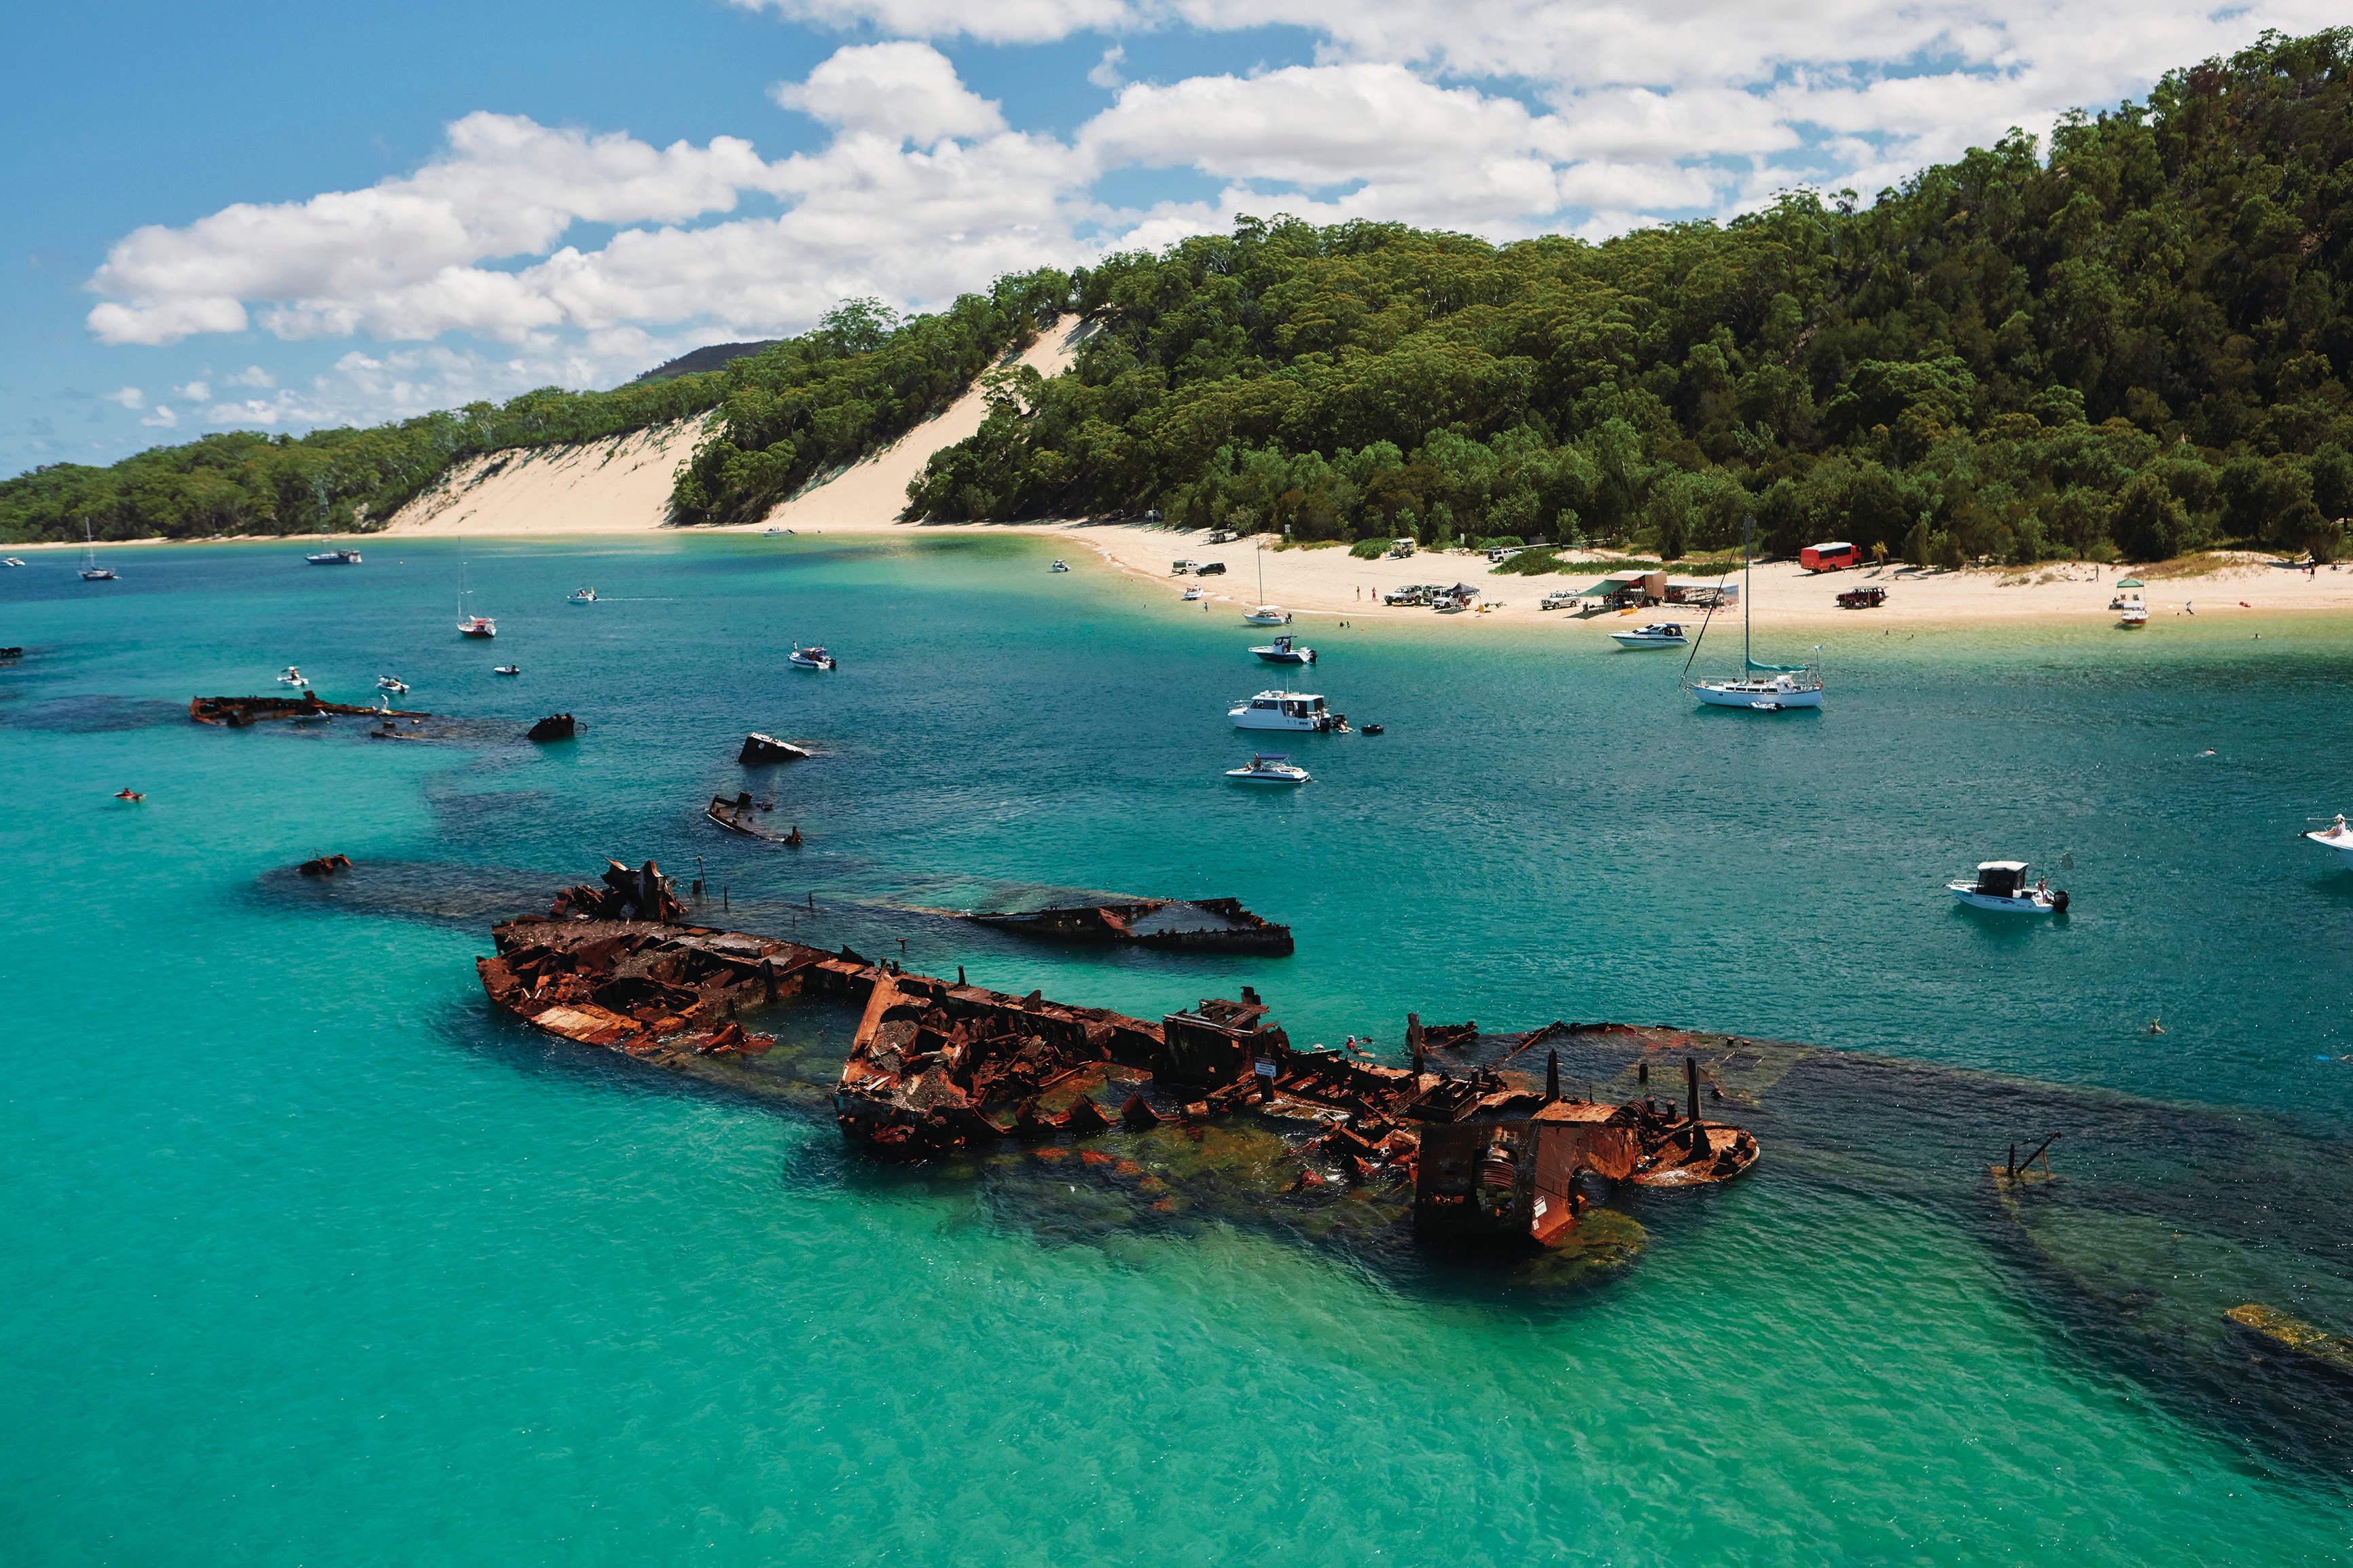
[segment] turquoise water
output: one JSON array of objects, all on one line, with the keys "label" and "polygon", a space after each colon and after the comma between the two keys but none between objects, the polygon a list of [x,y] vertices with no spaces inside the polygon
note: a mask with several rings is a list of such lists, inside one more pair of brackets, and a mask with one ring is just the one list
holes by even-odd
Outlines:
[{"label": "turquoise water", "polygon": [[[58,559],[0,574],[0,638],[30,653],[0,677],[0,764],[16,867],[2,960],[14,1016],[5,1109],[0,1533],[11,1561],[55,1563],[628,1561],[1418,1562],[2339,1562],[2353,1554],[2345,1405],[2292,1383],[2246,1390],[2225,1351],[2135,1325],[2135,1280],[2185,1272],[2353,1332],[2336,1180],[2232,1186],[2233,1169],[2339,1158],[2353,1080],[2347,1035],[2352,880],[2293,834],[2339,806],[2353,633],[2303,621],[1828,639],[1829,708],[1768,719],[1694,710],[1674,690],[1672,656],[1608,654],[1558,626],[1319,627],[1314,688],[1388,734],[1294,740],[1318,782],[1283,795],[1229,789],[1215,775],[1244,756],[1222,710],[1262,683],[1240,626],[1011,538],[844,543],[738,537],[471,548],[475,603],[501,625],[488,648],[454,637],[455,549],[378,542],[359,570],[313,571],[284,546],[115,552],[121,584],[85,588]],[[1077,1187],[874,1168],[815,1112],[740,1100],[566,1049],[492,1019],[472,979],[490,910],[593,875],[606,854],[705,874],[739,923],[895,955],[915,967],[1146,1015],[1254,983],[1299,1041],[1400,1037],[1403,1017],[1669,1021],[1927,1064],[1791,1078],[1766,1110],[1767,1161],[1732,1190],[1636,1200],[1651,1244],[1622,1275],[1559,1293],[1229,1218],[1090,1223]],[[1077,890],[1233,895],[1299,932],[1291,961],[1083,958],[988,938],[933,914]],[[259,691],[292,659],[331,697],[358,700],[387,668],[472,738],[420,746],[187,724],[189,695]],[[2057,1167],[2117,1199],[2029,1247],[1983,1192],[1983,1162],[2062,1121]],[[2077,896],[2066,923],[2014,928],[1955,910],[1939,884],[1996,853],[2032,858]],[[710,830],[701,803],[748,784],[810,837],[798,854]],[[745,779],[733,748],[748,728],[820,742],[819,761]],[[332,891],[272,873],[333,849],[364,872]],[[551,710],[579,715],[579,741],[539,749],[512,738]],[[794,638],[826,640],[843,668],[810,677],[780,662]],[[2168,1269],[2175,1236],[2225,1237]]]}]

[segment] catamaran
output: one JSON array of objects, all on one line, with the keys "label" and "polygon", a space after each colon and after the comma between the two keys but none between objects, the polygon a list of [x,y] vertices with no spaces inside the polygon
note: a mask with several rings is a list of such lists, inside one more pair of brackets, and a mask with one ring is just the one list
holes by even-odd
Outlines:
[{"label": "catamaran", "polygon": [[94,552],[94,540],[91,534],[90,521],[85,517],[86,545],[84,564],[79,573],[80,579],[86,582],[116,580],[116,574],[111,569],[97,566]]},{"label": "catamaran", "polygon": [[1820,707],[1824,691],[1817,665],[1788,667],[1760,663],[1753,658],[1750,616],[1753,599],[1749,585],[1753,574],[1753,516],[1744,520],[1744,673],[1737,679],[1716,681],[1691,681],[1688,674],[1704,635],[1705,620],[1685,667],[1685,688],[1704,704],[1765,711]]}]

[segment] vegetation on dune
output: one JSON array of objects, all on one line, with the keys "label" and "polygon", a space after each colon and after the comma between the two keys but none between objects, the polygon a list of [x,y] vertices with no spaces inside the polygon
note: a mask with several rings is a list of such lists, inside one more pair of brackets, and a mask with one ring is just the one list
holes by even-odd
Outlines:
[{"label": "vegetation on dune", "polygon": [[100,539],[363,531],[380,525],[458,462],[497,450],[602,440],[686,418],[719,415],[678,482],[673,505],[681,521],[727,521],[753,515],[825,468],[852,460],[943,408],[1003,351],[1033,336],[1041,301],[1050,314],[1070,288],[1065,274],[1001,279],[991,296],[966,296],[944,313],[900,321],[872,300],[846,302],[810,332],[729,363],[720,371],[583,394],[551,388],[370,428],[322,429],[301,437],[232,432],[140,453],[107,468],[60,463],[0,483],[0,541],[80,538],[85,517]]},{"label": "vegetation on dune", "polygon": [[[910,491],[909,516],[987,519],[1156,508],[1173,521],[1288,531],[1296,542],[1506,540],[1634,544],[1668,560],[1738,545],[1744,515],[1773,552],[1838,537],[1922,563],[2182,554],[2224,542],[2336,554],[2352,503],[2353,29],[2292,40],[2272,33],[2242,54],[2166,76],[2147,102],[2063,121],[2047,153],[2020,132],[1862,204],[1799,192],[1745,219],[1652,228],[1597,245],[1554,237],[1504,246],[1388,225],[1257,221],[1077,272],[1013,276],[938,314],[898,321],[871,301],[852,301],[810,332],[705,374],[592,394],[543,393],[367,430],[212,437],[100,468],[58,465],[0,484],[0,539],[76,536],[84,514],[108,537],[372,527],[460,458],[502,447],[593,439],[695,414],[712,417],[672,497],[680,521],[742,521],[940,410],[984,371],[991,410],[978,435],[937,453]],[[1094,329],[1069,375],[989,365],[1071,310]],[[1539,548],[1512,563],[1534,574],[1558,558]]]},{"label": "vegetation on dune", "polygon": [[954,519],[1156,507],[1174,521],[1289,531],[1297,539],[1636,541],[1667,557],[1737,543],[1744,514],[1773,552],[1834,536],[1925,562],[2089,555],[2168,556],[2230,540],[2334,553],[2353,500],[2348,247],[2353,247],[2353,30],[2293,40],[2271,35],[2240,56],[2167,76],[2145,104],[2063,121],[2044,162],[2022,132],[1920,175],[1866,208],[1799,192],[1747,219],[1650,229],[1595,246],[1556,237],[1504,246],[1387,225],[1241,221],[1232,233],[1111,259],[1074,279],[1073,304],[1100,327],[1066,377],[1007,379],[979,435],[936,456],[911,493],[911,513]]}]

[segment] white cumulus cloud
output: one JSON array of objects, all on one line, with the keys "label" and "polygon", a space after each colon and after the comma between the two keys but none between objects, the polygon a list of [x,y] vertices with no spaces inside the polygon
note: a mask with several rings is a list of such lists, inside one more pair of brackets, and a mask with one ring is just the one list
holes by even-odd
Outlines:
[{"label": "white cumulus cloud", "polygon": [[1007,129],[997,105],[973,93],[962,84],[952,63],[934,48],[921,43],[899,42],[842,48],[815,68],[805,82],[780,84],[771,90],[776,102],[833,126],[930,145],[945,138],[986,138]]}]

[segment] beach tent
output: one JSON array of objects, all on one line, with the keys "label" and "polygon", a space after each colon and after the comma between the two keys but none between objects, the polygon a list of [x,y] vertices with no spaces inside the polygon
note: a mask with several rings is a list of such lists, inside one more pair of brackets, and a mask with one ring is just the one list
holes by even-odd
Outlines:
[{"label": "beach tent", "polygon": [[2145,587],[2145,583],[2136,578],[2126,578],[2116,582],[2113,586],[2118,589],[2140,589]]}]

